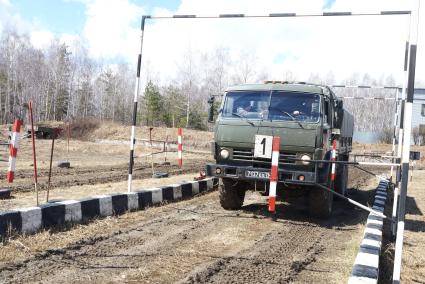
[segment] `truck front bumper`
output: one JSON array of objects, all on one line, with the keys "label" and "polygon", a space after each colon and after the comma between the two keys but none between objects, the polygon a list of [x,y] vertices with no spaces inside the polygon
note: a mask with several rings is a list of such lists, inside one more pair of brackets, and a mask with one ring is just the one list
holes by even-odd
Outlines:
[{"label": "truck front bumper", "polygon": [[[248,166],[237,166],[218,164],[206,164],[206,172],[207,176],[211,176],[221,178],[229,178],[248,181],[270,181],[270,169],[261,168]],[[299,171],[291,170],[279,169],[278,174],[278,182],[281,183],[293,184],[310,185],[316,183],[316,175],[314,171]]]}]

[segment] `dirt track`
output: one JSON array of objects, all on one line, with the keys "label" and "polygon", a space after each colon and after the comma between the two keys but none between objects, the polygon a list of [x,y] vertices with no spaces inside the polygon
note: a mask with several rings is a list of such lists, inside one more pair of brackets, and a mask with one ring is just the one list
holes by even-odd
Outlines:
[{"label": "dirt track", "polygon": [[[265,199],[256,193],[249,194],[242,210],[231,212],[222,210],[218,202],[217,191],[194,199],[134,213],[127,214],[117,219],[113,218],[108,222],[90,224],[85,227],[81,235],[71,231],[53,233],[64,238],[72,236],[71,240],[64,246],[57,247],[54,243],[49,244],[49,248],[23,258],[0,264],[0,283],[26,283],[30,282],[55,283],[108,283],[113,282],[142,283],[167,283],[179,281],[186,283],[283,283],[291,282],[325,283],[344,283],[348,277],[362,231],[361,223],[365,220],[367,214],[340,201],[336,202],[333,217],[326,221],[316,220],[306,217],[305,207],[278,203],[278,220],[274,223],[268,215]],[[351,196],[365,203],[370,200],[371,192],[353,190]]]},{"label": "dirt track", "polygon": [[[128,178],[128,145],[124,144],[112,145],[98,143],[94,142],[73,140],[70,144],[70,151],[68,154],[66,141],[59,140],[55,142],[55,149],[51,179],[51,189],[70,186],[97,184],[102,184],[123,181]],[[8,184],[5,179],[7,168],[7,161],[0,162],[0,187],[10,187],[16,192],[34,191],[33,176],[33,166],[31,142],[29,139],[23,139],[20,146],[15,175],[15,179],[12,184]],[[177,165],[177,153],[168,153],[168,161],[172,164],[167,166],[161,165],[164,160],[163,154],[154,156],[155,171],[162,172],[167,172],[171,174],[193,172],[200,170],[206,162],[211,160],[210,154],[190,153],[185,152],[184,155],[183,170],[181,172]],[[47,189],[47,185],[51,142],[50,140],[39,140],[37,143],[38,189],[43,190]],[[137,155],[144,155],[149,154],[152,150],[141,146],[136,147],[136,157],[133,172],[134,179],[152,177],[151,162],[150,157],[137,157]],[[72,164],[70,169],[56,167],[57,161],[68,160]],[[6,153],[0,153],[1,156]],[[154,152],[159,150],[153,149]]]},{"label": "dirt track", "polygon": [[[81,185],[106,183],[126,180],[128,177],[128,165],[124,164],[120,166],[102,166],[84,167],[65,169],[56,168],[52,170],[51,188]],[[33,172],[30,170],[23,170],[16,176],[14,183],[10,187],[15,190],[21,192],[30,191],[34,191],[33,178]],[[200,169],[198,162],[192,161],[187,161],[182,170],[176,165],[170,165],[166,166],[158,165],[155,166],[155,171],[162,172],[166,172],[170,174],[184,173],[193,172]],[[152,176],[152,171],[150,165],[145,164],[141,166],[135,166],[133,170],[133,177],[136,179],[147,178]],[[48,170],[43,170],[39,172],[40,180],[45,181],[39,184],[39,190],[47,189],[47,184]]]}]

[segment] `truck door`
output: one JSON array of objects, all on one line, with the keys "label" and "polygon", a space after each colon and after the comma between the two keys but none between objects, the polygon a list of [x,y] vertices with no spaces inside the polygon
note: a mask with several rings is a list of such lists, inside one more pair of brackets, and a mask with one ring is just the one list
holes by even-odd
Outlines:
[{"label": "truck door", "polygon": [[326,153],[330,148],[331,142],[331,138],[332,118],[332,114],[331,103],[328,97],[324,97],[323,110],[323,141],[324,153]]}]

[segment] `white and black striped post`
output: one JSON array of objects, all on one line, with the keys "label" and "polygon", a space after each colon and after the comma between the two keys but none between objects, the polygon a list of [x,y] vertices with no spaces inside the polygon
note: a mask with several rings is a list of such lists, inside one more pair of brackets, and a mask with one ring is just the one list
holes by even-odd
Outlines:
[{"label": "white and black striped post", "polygon": [[134,160],[134,149],[136,141],[135,136],[135,131],[137,120],[137,109],[138,99],[140,91],[140,76],[142,56],[143,44],[144,29],[146,20],[150,16],[142,16],[141,25],[140,51],[139,56],[138,54],[137,71],[136,80],[134,94],[134,100],[133,115],[131,131],[130,146],[129,172],[128,177],[128,192],[132,192],[132,179]]},{"label": "white and black striped post", "polygon": [[[404,75],[403,86],[401,90],[401,98],[398,113],[399,113],[398,122],[399,120],[398,143],[397,155],[399,162],[402,154],[403,138],[403,130],[404,126],[403,122],[404,118],[404,110],[406,95],[406,90],[408,74],[407,70],[408,66],[409,54],[409,41],[410,33],[411,19],[409,19],[409,27],[405,47],[404,61],[403,74]],[[396,174],[395,184],[393,196],[393,202],[392,217],[395,221],[397,218],[398,208],[399,192],[401,175],[401,167],[397,167]],[[395,238],[397,229],[397,223],[393,222],[391,228],[392,237]]]},{"label": "white and black striped post", "polygon": [[[399,93],[397,88],[396,90],[395,101],[395,109],[393,125],[393,129],[392,148],[392,153],[391,151],[393,158],[395,155],[395,147],[396,143],[397,125],[398,120],[399,104],[398,97]],[[393,180],[393,176],[394,168],[392,165],[390,173],[390,177],[391,183]],[[393,164],[395,161],[394,157],[392,160]]]},{"label": "white and black striped post", "polygon": [[407,88],[407,94],[403,119],[404,128],[402,156],[400,197],[399,198],[397,228],[395,251],[393,275],[393,283],[400,284],[401,265],[404,229],[405,213],[405,205],[407,193],[409,165],[409,158],[411,137],[412,115],[412,107],[414,94],[416,59],[417,44],[418,32],[419,16],[420,0],[416,0],[417,7],[413,11],[411,18],[410,39],[408,67]]}]

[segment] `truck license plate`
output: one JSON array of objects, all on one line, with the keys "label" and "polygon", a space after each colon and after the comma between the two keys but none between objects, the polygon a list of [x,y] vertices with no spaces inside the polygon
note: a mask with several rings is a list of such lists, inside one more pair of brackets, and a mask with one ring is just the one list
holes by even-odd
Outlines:
[{"label": "truck license plate", "polygon": [[249,178],[257,178],[268,179],[270,178],[270,174],[269,172],[265,172],[253,171],[248,170],[246,171],[245,172],[245,176]]}]

